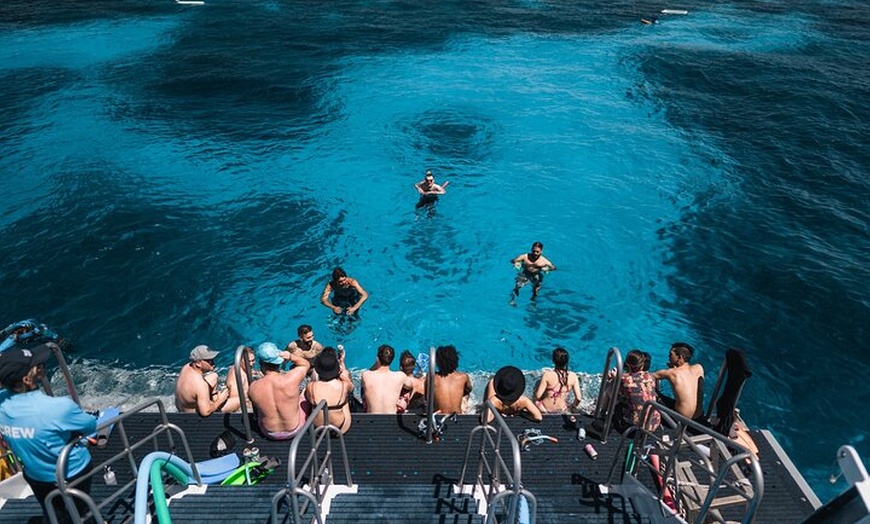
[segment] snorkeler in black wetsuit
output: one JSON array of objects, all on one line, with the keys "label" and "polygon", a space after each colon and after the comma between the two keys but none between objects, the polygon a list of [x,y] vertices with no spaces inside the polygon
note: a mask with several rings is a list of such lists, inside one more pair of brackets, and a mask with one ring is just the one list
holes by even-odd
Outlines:
[{"label": "snorkeler in black wetsuit", "polygon": [[[332,279],[325,287],[321,297],[321,303],[332,310],[337,315],[343,314],[350,315],[355,315],[364,302],[368,299],[368,294],[356,280],[347,276],[346,272],[341,267],[336,267],[332,273]],[[330,301],[330,294],[332,297]]]}]

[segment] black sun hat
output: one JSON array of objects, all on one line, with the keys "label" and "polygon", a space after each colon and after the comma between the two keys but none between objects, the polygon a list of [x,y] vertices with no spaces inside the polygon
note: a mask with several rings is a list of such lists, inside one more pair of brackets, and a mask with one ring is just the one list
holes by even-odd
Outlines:
[{"label": "black sun hat", "polygon": [[526,383],[525,378],[521,370],[514,366],[504,366],[498,370],[494,377],[493,381],[495,396],[505,404],[511,404],[517,401],[524,392]]}]

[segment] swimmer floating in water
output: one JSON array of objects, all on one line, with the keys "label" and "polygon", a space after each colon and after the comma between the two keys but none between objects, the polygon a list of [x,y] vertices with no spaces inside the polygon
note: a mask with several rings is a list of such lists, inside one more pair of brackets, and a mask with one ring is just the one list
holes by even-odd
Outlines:
[{"label": "swimmer floating in water", "polygon": [[[346,272],[340,267],[336,267],[332,273],[332,279],[326,284],[321,297],[321,303],[332,310],[337,315],[344,314],[350,316],[354,315],[368,298],[368,294],[356,280],[347,276]],[[332,297],[330,301],[330,294]]]},{"label": "swimmer floating in water", "polygon": [[531,251],[520,255],[511,260],[516,269],[520,271],[516,278],[516,284],[511,296],[511,304],[518,295],[520,288],[529,283],[533,283],[532,296],[532,300],[535,300],[541,287],[544,275],[548,271],[553,271],[557,269],[549,260],[542,255],[543,245],[540,241],[532,244]]},{"label": "swimmer floating in water", "polygon": [[431,170],[427,170],[424,180],[417,183],[414,186],[420,195],[420,198],[416,206],[417,209],[424,207],[431,206],[438,200],[438,196],[446,193],[446,188],[449,182],[445,182],[440,185],[436,183]]}]

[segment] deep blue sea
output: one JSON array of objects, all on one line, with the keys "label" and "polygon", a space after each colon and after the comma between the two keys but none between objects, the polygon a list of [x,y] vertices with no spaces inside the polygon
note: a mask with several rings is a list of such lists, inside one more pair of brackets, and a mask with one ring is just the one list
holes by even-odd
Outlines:
[{"label": "deep blue sea", "polygon": [[[870,11],[865,0],[712,2],[538,1],[208,1],[202,6],[179,6],[171,0],[3,1],[0,5],[0,244],[0,325],[35,317],[75,342],[74,367],[86,404],[131,406],[149,395],[171,399],[175,373],[196,343],[221,348],[220,364],[226,368],[238,343],[289,342],[300,323],[313,324],[318,341],[346,346],[351,367],[367,368],[382,342],[417,353],[433,345],[456,344],[463,368],[474,372],[478,399],[487,375],[508,362],[534,373],[549,364],[553,347],[566,346],[592,400],[608,347],[645,349],[663,368],[671,341],[690,341],[708,372],[709,390],[727,347],[745,348],[754,372],[739,406],[751,426],[771,429],[824,501],[844,487],[827,485],[837,447],[848,442],[869,458],[870,296]],[[341,265],[371,293],[356,323],[338,323],[319,302],[320,293],[335,265]],[[515,306],[507,304],[515,273],[509,261],[538,240],[558,270],[548,275],[536,304],[525,288]],[[415,210],[417,182],[428,168],[451,185],[432,212]],[[663,15],[664,8],[689,10],[688,15]]]}]

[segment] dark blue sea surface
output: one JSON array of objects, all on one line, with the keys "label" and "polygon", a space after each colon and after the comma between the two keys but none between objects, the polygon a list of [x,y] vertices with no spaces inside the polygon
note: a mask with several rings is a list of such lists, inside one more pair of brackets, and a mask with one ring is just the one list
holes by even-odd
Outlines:
[{"label": "dark blue sea surface", "polygon": [[[591,402],[607,348],[645,348],[663,368],[671,341],[692,342],[711,383],[727,347],[744,348],[754,371],[739,405],[750,426],[771,429],[824,501],[843,488],[826,484],[838,445],[851,444],[869,458],[867,410],[870,369],[870,128],[870,32],[865,1],[712,3],[515,1],[409,2],[237,2],[209,0],[202,6],[121,0],[29,2],[6,0],[0,4],[0,172],[6,190],[0,209],[0,324],[36,317],[75,342],[74,367],[87,403],[131,405],[147,396],[171,397],[175,373],[194,344],[207,343],[219,349],[225,367],[238,343],[289,342],[299,324],[310,323],[323,343],[347,345],[349,365],[365,369],[382,342],[414,352],[451,342],[461,351],[461,367],[474,371],[478,400],[487,374],[510,362],[532,372],[549,365],[553,346],[568,347]],[[340,264],[371,293],[358,321],[339,322],[318,302],[329,273]],[[537,303],[524,288],[515,307],[507,303],[515,275],[509,262],[537,240],[559,269],[547,276]],[[432,211],[416,211],[414,184],[428,168],[451,185]],[[662,15],[664,8],[689,10],[687,15]]]}]

